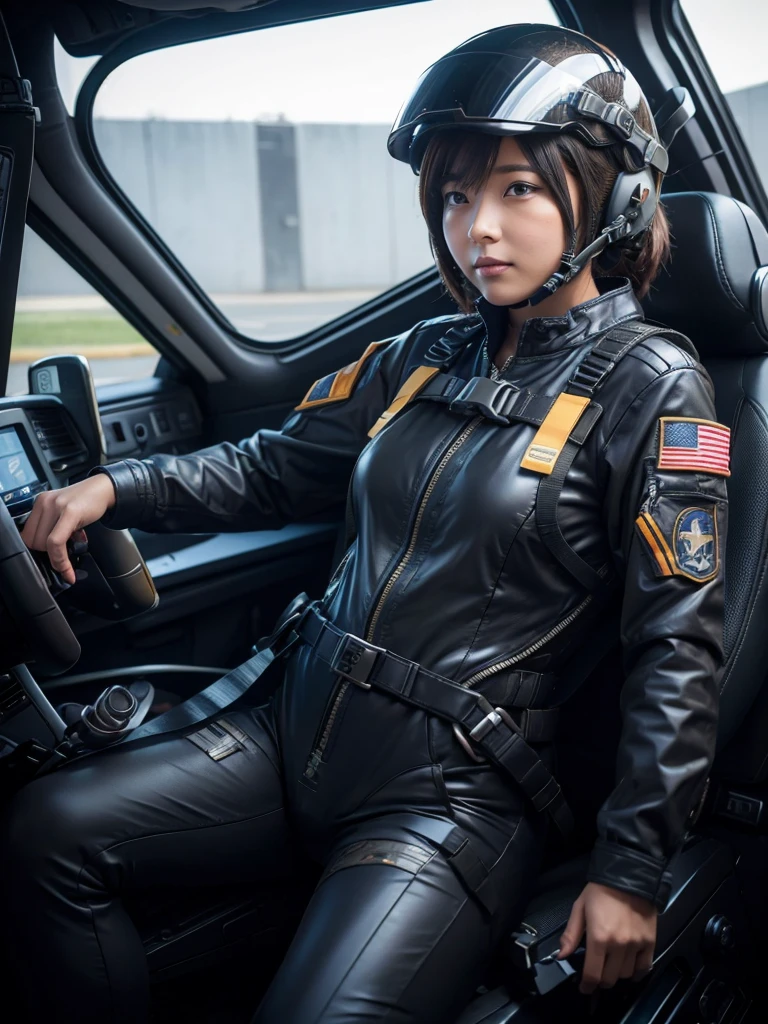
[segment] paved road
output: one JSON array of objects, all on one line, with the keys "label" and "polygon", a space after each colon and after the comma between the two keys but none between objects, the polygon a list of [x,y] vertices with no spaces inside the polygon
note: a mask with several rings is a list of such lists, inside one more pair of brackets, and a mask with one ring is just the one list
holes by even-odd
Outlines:
[{"label": "paved road", "polygon": [[[339,316],[375,295],[375,291],[352,291],[327,294],[308,293],[286,296],[221,296],[217,302],[224,313],[242,334],[265,341],[277,341],[295,337]],[[156,362],[156,357],[142,357],[128,359],[90,358],[96,384],[135,379],[151,375]],[[19,308],[26,312],[54,313],[59,310],[69,313],[74,311],[103,313],[105,305],[102,299],[95,297],[69,297],[63,299],[57,298],[20,300]],[[7,391],[9,395],[27,393],[27,363],[12,363],[9,368]]]},{"label": "paved road", "polygon": [[[153,356],[149,358],[141,357],[120,360],[104,359],[94,359],[90,361],[96,385],[146,377],[151,375],[157,362],[157,357]],[[28,363],[13,363],[9,366],[8,379],[6,390],[7,395],[28,394],[27,373]]]}]

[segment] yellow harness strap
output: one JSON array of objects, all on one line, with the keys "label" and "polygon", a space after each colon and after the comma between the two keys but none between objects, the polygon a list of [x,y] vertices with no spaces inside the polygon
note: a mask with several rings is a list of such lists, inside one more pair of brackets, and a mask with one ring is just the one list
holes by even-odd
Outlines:
[{"label": "yellow harness strap", "polygon": [[521,467],[545,475],[550,475],[553,471],[558,458],[572,431],[590,402],[590,398],[562,392],[557,398],[529,446],[521,463]]},{"label": "yellow harness strap", "polygon": [[433,376],[439,372],[439,367],[420,366],[410,374],[399,390],[395,398],[388,408],[384,411],[368,432],[368,437],[372,438],[411,400],[417,395]]}]

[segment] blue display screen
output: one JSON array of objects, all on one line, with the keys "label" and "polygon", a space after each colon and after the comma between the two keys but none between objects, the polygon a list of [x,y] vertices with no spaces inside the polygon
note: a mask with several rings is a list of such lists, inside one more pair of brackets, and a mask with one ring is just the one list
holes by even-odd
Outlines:
[{"label": "blue display screen", "polygon": [[0,498],[7,505],[23,500],[37,493],[43,486],[34,470],[15,427],[0,428]]}]

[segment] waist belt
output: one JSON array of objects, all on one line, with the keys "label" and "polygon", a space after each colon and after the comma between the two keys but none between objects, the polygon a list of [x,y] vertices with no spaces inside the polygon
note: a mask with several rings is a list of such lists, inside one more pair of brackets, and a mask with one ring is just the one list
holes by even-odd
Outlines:
[{"label": "waist belt", "polygon": [[[279,676],[273,670],[283,655],[298,642],[306,643],[334,672],[365,689],[376,689],[451,722],[463,746],[474,759],[481,760],[476,750],[514,779],[537,811],[546,811],[565,837],[573,830],[573,819],[557,782],[530,743],[549,741],[554,738],[558,709],[512,708],[494,707],[485,696],[457,684],[391,652],[371,644],[334,626],[303,593],[288,606],[274,631],[254,657],[179,706],[136,728],[121,744],[189,729],[210,721],[248,697],[266,701],[279,684]],[[517,691],[520,695],[541,689],[541,675],[520,670]]]},{"label": "waist belt", "polygon": [[374,689],[449,721],[456,727],[466,749],[479,761],[475,748],[489,761],[512,777],[538,812],[546,811],[563,834],[568,835],[573,829],[572,816],[557,782],[530,743],[547,741],[554,737],[557,709],[521,709],[516,713],[493,705],[481,694],[463,687],[408,660],[341,630],[310,605],[295,627],[299,639],[313,649],[316,656],[340,676],[365,689]]}]

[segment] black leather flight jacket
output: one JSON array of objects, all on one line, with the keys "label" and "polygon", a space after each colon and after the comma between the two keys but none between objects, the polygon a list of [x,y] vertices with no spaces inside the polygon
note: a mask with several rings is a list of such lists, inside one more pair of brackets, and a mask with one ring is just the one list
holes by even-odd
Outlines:
[{"label": "black leather flight jacket", "polygon": [[[507,312],[480,301],[478,316],[439,317],[369,349],[363,358],[340,373],[354,385],[333,389],[339,374],[319,382],[279,431],[263,429],[239,444],[223,443],[186,456],[161,455],[106,466],[118,498],[104,522],[115,528],[135,527],[156,532],[214,532],[276,528],[293,521],[340,517],[349,488],[357,535],[324,598],[324,611],[339,627],[464,685],[481,687],[513,667],[567,674],[569,661],[592,637],[606,600],[585,591],[542,542],[534,513],[541,476],[520,466],[536,428],[524,423],[500,424],[430,401],[411,401],[369,442],[368,433],[415,368],[452,358],[451,373],[461,377],[498,376],[491,359],[503,340]],[[557,512],[565,540],[597,571],[617,577],[625,671],[621,699],[623,721],[615,788],[601,810],[587,879],[647,898],[663,909],[669,893],[669,862],[682,840],[689,815],[699,798],[714,754],[718,703],[717,676],[722,661],[723,553],[728,506],[724,476],[699,470],[659,469],[660,417],[715,421],[712,383],[689,349],[653,336],[630,351],[618,364],[599,395],[603,413],[567,473]],[[627,281],[603,279],[600,296],[574,308],[564,317],[527,320],[503,379],[542,395],[557,395],[601,334],[617,324],[643,319],[640,307]]]}]

